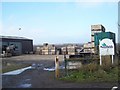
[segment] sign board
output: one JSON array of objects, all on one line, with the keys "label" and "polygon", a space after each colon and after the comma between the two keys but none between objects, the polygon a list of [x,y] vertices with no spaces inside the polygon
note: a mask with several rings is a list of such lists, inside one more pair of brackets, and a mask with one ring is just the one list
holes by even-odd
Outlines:
[{"label": "sign board", "polygon": [[100,61],[100,65],[102,65],[102,61],[101,56],[112,55],[112,65],[113,63],[113,56],[115,52],[114,49],[114,44],[112,40],[107,38],[106,38],[101,41],[100,42],[99,47]]},{"label": "sign board", "polygon": [[72,61],[68,61],[67,65],[67,69],[78,69],[82,66],[82,62],[80,61],[75,61],[77,62]]},{"label": "sign board", "polygon": [[99,52],[100,56],[110,55],[114,55],[115,51],[114,50],[114,44],[112,40],[107,38],[103,39],[101,42],[100,40],[99,48]]}]

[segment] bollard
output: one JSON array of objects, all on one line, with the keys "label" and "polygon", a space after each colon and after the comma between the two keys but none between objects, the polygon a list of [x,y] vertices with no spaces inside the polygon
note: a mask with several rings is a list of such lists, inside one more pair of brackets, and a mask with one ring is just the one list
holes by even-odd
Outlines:
[{"label": "bollard", "polygon": [[58,78],[59,78],[59,59],[56,55],[55,60],[55,77]]}]

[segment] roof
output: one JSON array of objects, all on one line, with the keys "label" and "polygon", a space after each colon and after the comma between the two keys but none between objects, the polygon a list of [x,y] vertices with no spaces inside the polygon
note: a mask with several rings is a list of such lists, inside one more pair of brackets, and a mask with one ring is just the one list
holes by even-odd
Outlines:
[{"label": "roof", "polygon": [[108,31],[110,32],[103,32],[95,33],[95,35],[102,34],[115,34],[115,33]]},{"label": "roof", "polygon": [[0,38],[11,39],[28,39],[28,38],[15,36],[1,36],[0,34]]}]

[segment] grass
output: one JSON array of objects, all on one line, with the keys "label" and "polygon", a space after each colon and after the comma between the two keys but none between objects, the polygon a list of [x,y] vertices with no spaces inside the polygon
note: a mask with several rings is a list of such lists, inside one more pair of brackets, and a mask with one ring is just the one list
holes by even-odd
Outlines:
[{"label": "grass", "polygon": [[118,68],[118,65],[113,65],[109,64],[101,66],[98,65],[94,63],[91,63],[87,65],[83,65],[83,67],[77,70],[70,70],[68,76],[66,76],[59,79],[62,80],[67,81],[82,82],[118,82],[118,81],[120,78],[120,76],[118,76],[119,71],[120,72]]},{"label": "grass", "polygon": [[13,63],[9,65],[4,67],[3,69],[2,67],[2,73],[3,73],[15,70],[20,69],[31,65],[27,64],[19,64]]}]

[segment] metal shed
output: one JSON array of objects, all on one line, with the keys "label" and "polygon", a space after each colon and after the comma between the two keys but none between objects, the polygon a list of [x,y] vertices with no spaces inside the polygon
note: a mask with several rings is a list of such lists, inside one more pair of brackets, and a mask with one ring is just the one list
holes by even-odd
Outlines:
[{"label": "metal shed", "polygon": [[16,47],[15,50],[16,55],[18,55],[28,53],[33,52],[33,40],[31,39],[26,38],[22,37],[10,36],[0,36],[0,43],[2,50],[0,51],[3,51],[3,47],[6,47],[10,45],[14,45]]}]

